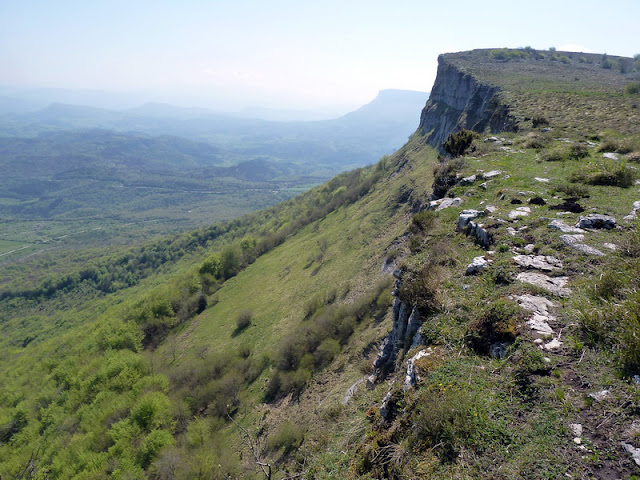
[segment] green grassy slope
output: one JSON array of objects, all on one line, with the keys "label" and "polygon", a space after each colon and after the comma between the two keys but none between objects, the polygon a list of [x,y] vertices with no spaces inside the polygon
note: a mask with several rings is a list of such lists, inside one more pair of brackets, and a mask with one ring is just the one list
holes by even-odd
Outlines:
[{"label": "green grassy slope", "polygon": [[[503,61],[474,52],[446,56],[482,81],[503,77],[501,100],[522,99],[510,106],[521,122],[516,133],[476,136],[460,158],[441,159],[417,134],[401,150],[370,168],[345,174],[292,200],[236,221],[138,249],[117,252],[83,276],[67,263],[49,265],[62,274],[49,282],[23,274],[0,303],[4,314],[0,355],[0,474],[20,478],[264,478],[269,467],[273,478],[611,478],[632,478],[640,471],[629,453],[640,447],[636,421],[640,406],[634,375],[640,374],[640,345],[637,340],[640,266],[637,220],[624,220],[640,197],[638,157],[640,142],[634,127],[615,130],[616,123],[602,125],[598,117],[582,117],[579,129],[566,122],[561,75],[549,75],[547,65],[573,66],[560,60]],[[392,326],[392,272],[398,267],[403,273],[398,298],[420,313],[422,343],[401,345],[393,370],[366,387],[379,347]],[[617,228],[585,230],[583,243],[604,253],[590,256],[569,247],[549,224],[556,219],[573,226],[582,213],[614,215]],[[484,249],[454,227],[462,209],[485,211],[478,219],[492,236],[492,244]],[[546,124],[532,127],[530,117],[540,96],[532,90],[530,105],[517,87],[525,77],[544,84],[543,94],[559,101],[545,103]],[[533,317],[517,300],[531,294],[548,305],[547,320],[553,333],[539,334],[526,323]],[[521,280],[521,273],[543,273],[565,281],[571,293],[562,297]],[[426,210],[435,180],[462,203],[439,211]],[[551,273],[518,266],[513,257],[534,254],[557,259]],[[636,101],[637,95],[606,89],[601,97],[617,107]],[[424,357],[415,361],[416,385],[404,388],[407,360],[422,350]],[[464,275],[468,264],[479,255],[491,262],[479,275]],[[585,96],[600,85],[596,71],[587,88],[570,93]],[[619,89],[631,77],[613,71]],[[489,354],[498,341],[504,349],[501,355]]]}]

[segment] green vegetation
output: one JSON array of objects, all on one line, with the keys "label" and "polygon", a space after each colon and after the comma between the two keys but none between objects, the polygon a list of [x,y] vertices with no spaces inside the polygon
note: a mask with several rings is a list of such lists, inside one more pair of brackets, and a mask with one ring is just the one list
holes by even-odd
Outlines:
[{"label": "green vegetation", "polygon": [[[633,427],[639,409],[634,375],[640,374],[640,344],[637,338],[640,297],[640,225],[626,219],[638,199],[632,155],[640,149],[638,123],[615,129],[616,119],[600,124],[601,116],[588,114],[593,105],[628,106],[618,69],[601,69],[593,55],[569,56],[569,52],[538,52],[525,48],[510,61],[497,61],[488,50],[451,55],[451,61],[465,63],[478,79],[505,75],[500,100],[511,99],[521,116],[518,132],[470,135],[456,158],[443,159],[416,134],[400,151],[371,167],[349,172],[269,209],[186,233],[121,248],[52,252],[8,266],[0,298],[0,475],[9,478],[264,478],[269,468],[273,478],[576,478],[599,477],[632,478],[638,469],[622,442],[638,446]],[[585,244],[604,253],[589,255],[569,247],[549,224],[560,219],[570,225],[592,211],[616,217],[617,228],[583,231]],[[489,251],[455,228],[461,210],[478,210],[476,221],[494,239]],[[534,330],[524,296],[535,296],[547,309],[549,330]],[[570,289],[560,295],[522,281],[521,273],[542,273]],[[578,125],[567,125],[562,108],[572,94],[584,97]],[[555,263],[550,270],[527,269],[514,262],[515,255],[536,255]],[[392,327],[397,332],[394,361],[380,367],[378,354]],[[569,69],[590,87],[566,96],[564,77],[548,74]],[[393,322],[395,310],[411,316],[420,335],[412,338]],[[531,74],[529,98],[522,75],[511,68],[524,61],[540,67]],[[461,199],[462,204],[438,210],[430,202],[435,196]],[[479,256],[487,260],[486,270],[466,276],[466,266]]]}]

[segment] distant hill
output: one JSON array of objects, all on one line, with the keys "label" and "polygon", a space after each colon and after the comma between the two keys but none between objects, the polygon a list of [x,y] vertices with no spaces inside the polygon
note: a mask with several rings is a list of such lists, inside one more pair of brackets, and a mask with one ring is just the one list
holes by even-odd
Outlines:
[{"label": "distant hill", "polygon": [[354,112],[333,120],[314,121],[279,122],[215,112],[205,109],[177,107],[163,104],[147,104],[137,108],[121,111],[55,103],[35,112],[5,114],[0,116],[0,136],[34,136],[41,132],[94,128],[124,132],[134,132],[154,136],[171,135],[209,143],[219,148],[222,156],[228,164],[251,160],[257,155],[269,156],[275,162],[281,161],[329,169],[336,172],[376,162],[380,156],[391,153],[402,145],[417,126],[416,117],[428,98],[427,93],[396,90],[382,91],[370,104]]}]

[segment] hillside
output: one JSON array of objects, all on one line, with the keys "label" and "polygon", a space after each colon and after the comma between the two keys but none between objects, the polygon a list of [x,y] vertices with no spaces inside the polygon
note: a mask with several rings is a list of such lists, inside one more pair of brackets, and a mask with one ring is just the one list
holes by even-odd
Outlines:
[{"label": "hillside", "polygon": [[609,56],[570,57],[566,52],[497,49],[441,55],[433,92],[423,111],[418,130],[401,149],[373,166],[345,173],[287,202],[241,218],[94,259],[89,265],[60,258],[43,263],[25,262],[1,292],[0,395],[0,474],[12,478],[499,478],[632,478],[640,474],[639,409],[640,234],[638,230],[640,141],[636,61]]}]

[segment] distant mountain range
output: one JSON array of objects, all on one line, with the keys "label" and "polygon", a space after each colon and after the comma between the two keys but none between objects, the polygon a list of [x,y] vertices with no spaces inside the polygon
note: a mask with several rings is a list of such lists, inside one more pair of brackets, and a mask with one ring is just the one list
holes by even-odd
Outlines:
[{"label": "distant mountain range", "polygon": [[[55,103],[36,111],[6,113],[0,116],[0,137],[34,137],[42,133],[75,130],[100,129],[139,135],[158,136],[169,135],[212,144],[219,149],[222,162],[230,165],[254,159],[257,154],[277,162],[290,162],[335,172],[372,163],[382,155],[391,153],[402,145],[417,126],[417,118],[428,97],[428,93],[397,90],[384,90],[370,103],[353,112],[333,120],[311,121],[279,122],[215,112],[205,109],[179,107],[161,104],[146,104],[140,107],[119,111],[83,106]],[[11,103],[5,99],[5,106]]]}]

